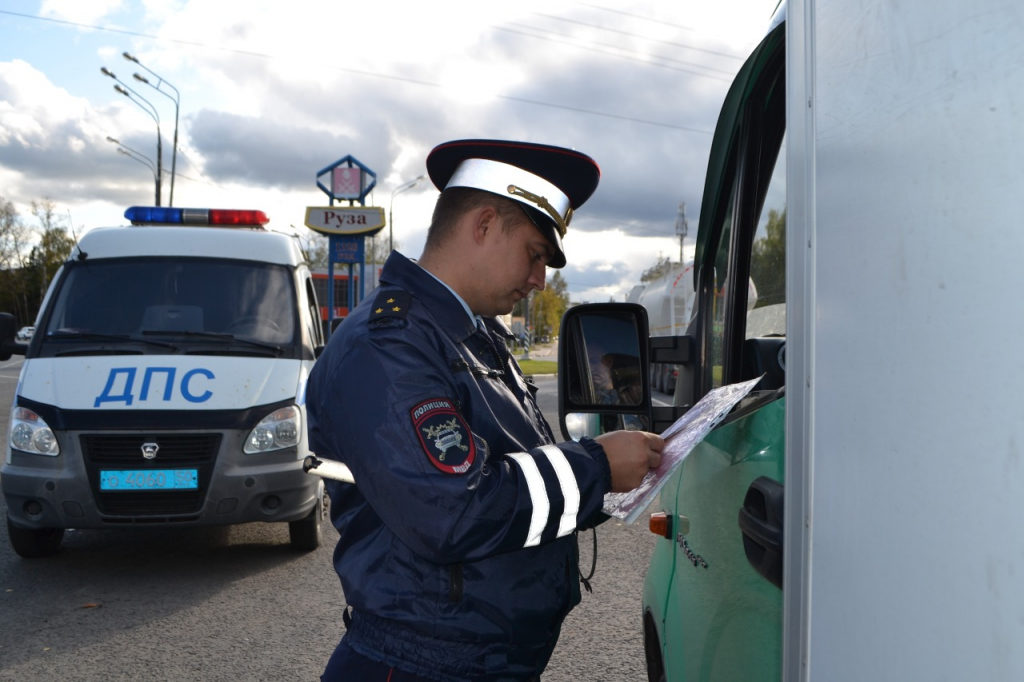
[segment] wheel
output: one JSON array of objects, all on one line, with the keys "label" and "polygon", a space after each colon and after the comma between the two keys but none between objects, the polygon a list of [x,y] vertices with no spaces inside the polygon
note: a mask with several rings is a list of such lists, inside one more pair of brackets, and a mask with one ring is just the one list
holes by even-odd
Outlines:
[{"label": "wheel", "polygon": [[19,556],[26,558],[37,558],[52,555],[59,549],[65,530],[61,528],[44,528],[38,529],[22,527],[14,524],[8,515],[7,525],[9,540],[12,547]]},{"label": "wheel", "polygon": [[660,648],[659,639],[656,628],[650,614],[646,614],[644,618],[644,641],[645,661],[647,670],[648,682],[665,682],[666,678],[665,668]]},{"label": "wheel", "polygon": [[323,520],[326,516],[327,505],[325,501],[326,494],[324,484],[320,481],[317,488],[316,503],[308,515],[300,520],[289,522],[289,537],[291,547],[297,550],[307,552],[315,550],[320,546]]}]

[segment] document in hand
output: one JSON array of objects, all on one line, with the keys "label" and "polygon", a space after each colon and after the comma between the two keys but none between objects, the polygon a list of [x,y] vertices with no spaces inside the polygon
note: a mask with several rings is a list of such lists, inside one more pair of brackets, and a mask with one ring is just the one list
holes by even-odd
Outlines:
[{"label": "document in hand", "polygon": [[706,436],[759,381],[759,377],[754,379],[713,389],[660,435],[667,440],[660,465],[648,473],[638,487],[626,493],[609,493],[604,496],[603,512],[632,524],[650,505],[670,476],[692,451]]}]

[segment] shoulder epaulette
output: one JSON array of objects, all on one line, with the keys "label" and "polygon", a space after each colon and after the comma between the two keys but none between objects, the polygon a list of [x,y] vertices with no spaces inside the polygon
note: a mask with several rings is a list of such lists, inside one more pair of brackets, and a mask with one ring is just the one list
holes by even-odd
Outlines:
[{"label": "shoulder epaulette", "polygon": [[379,291],[374,301],[370,313],[369,320],[372,324],[375,320],[397,319],[406,319],[411,301],[411,295],[406,291],[394,289]]}]

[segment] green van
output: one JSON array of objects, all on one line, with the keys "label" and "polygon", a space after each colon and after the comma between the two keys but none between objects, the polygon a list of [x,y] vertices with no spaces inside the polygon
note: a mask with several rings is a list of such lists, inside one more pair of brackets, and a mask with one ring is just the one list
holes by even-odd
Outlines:
[{"label": "green van", "polygon": [[[786,288],[785,283],[785,91],[784,22],[776,18],[768,34],[740,70],[724,102],[713,141],[701,211],[694,268],[695,304],[687,336],[648,339],[646,314],[635,304],[583,305],[566,312],[561,334],[560,411],[567,434],[583,422],[602,431],[635,423],[659,433],[715,387],[762,377],[751,393],[700,443],[661,489],[659,501],[652,506],[651,530],[665,538],[655,546],[644,587],[643,622],[649,680],[772,680],[780,677],[782,644],[782,541],[785,405]],[[610,337],[621,337],[621,321],[627,318],[636,334],[636,361],[644,368],[652,362],[678,363],[680,370],[671,406],[651,406],[650,387],[644,382],[642,403],[608,405],[579,389],[590,380],[587,360],[595,346],[608,346]],[[582,414],[598,414],[600,419],[580,420]]]}]

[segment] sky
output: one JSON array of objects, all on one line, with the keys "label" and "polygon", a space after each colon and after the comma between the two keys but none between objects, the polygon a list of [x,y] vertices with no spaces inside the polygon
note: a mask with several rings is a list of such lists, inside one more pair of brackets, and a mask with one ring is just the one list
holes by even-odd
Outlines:
[{"label": "sky", "polygon": [[[679,260],[678,215],[683,202],[688,226],[687,248],[695,238],[712,131],[730,81],[767,29],[778,0],[519,0],[515,2],[390,0],[317,2],[302,0],[0,0],[0,199],[12,202],[25,223],[32,224],[31,201],[50,200],[76,236],[96,226],[124,224],[125,207],[153,204],[158,118],[162,151],[163,204],[169,203],[174,131],[178,133],[173,205],[181,207],[254,208],[267,212],[272,230],[312,237],[304,222],[306,206],[329,206],[330,198],[315,185],[319,171],[349,155],[376,173],[376,186],[365,202],[388,212],[397,248],[411,258],[420,255],[437,191],[427,179],[395,193],[426,172],[425,157],[436,144],[463,137],[520,140],[571,147],[592,156],[602,169],[599,188],[574,217],[564,244],[569,262],[561,271],[574,302],[621,300],[661,256]],[[137,96],[119,95],[103,66]]]}]

